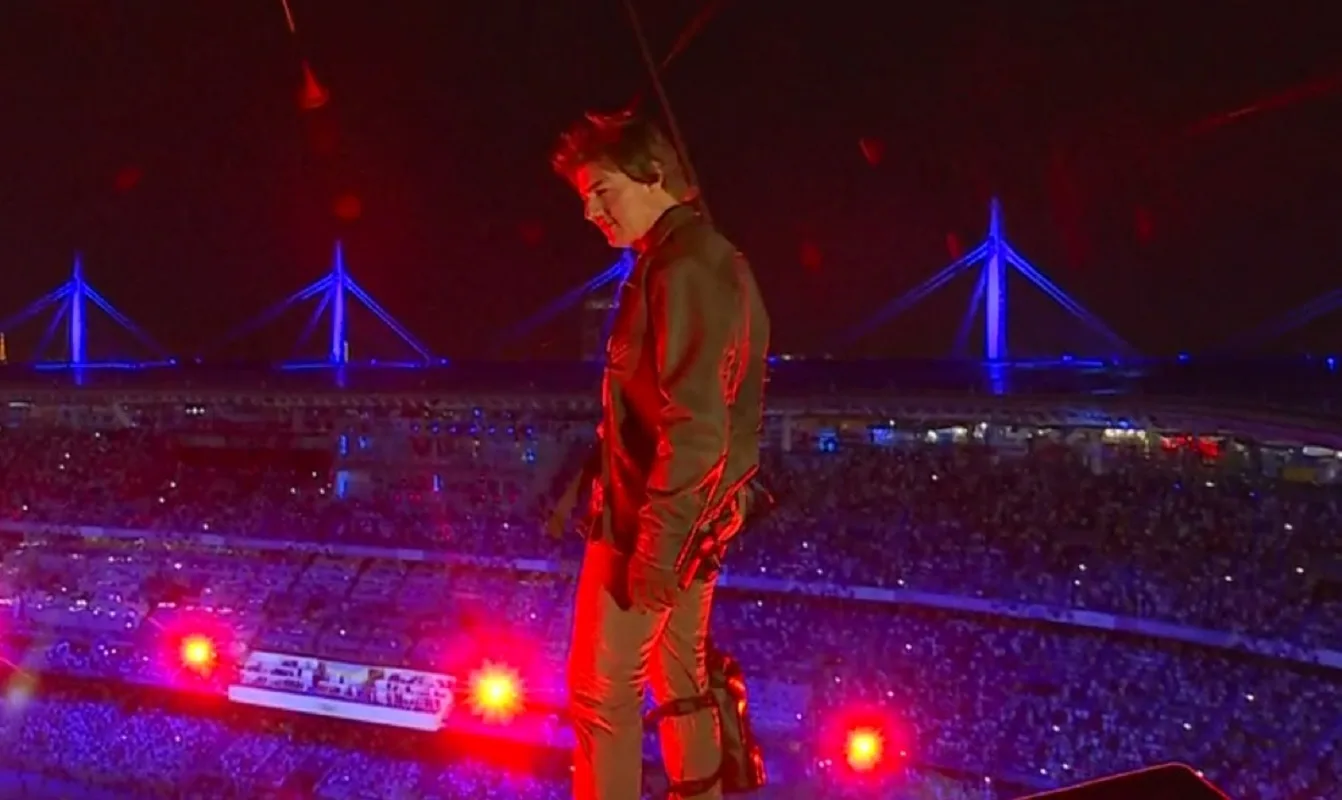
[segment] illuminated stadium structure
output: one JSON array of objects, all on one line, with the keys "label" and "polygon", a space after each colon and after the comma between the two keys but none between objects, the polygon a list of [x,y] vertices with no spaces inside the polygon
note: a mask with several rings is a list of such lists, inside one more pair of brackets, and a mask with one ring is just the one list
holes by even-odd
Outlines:
[{"label": "illuminated stadium structure", "polygon": [[[342,244],[338,240],[334,246],[331,271],[306,286],[260,315],[226,335],[217,347],[222,347],[267,326],[289,311],[308,301],[317,300],[296,348],[301,348],[313,335],[329,310],[326,355],[321,360],[289,361],[282,366],[287,369],[341,368],[353,366],[402,367],[421,367],[445,364],[445,360],[435,357],[427,346],[417,338],[378,303],[352,276],[346,266]],[[351,298],[374,317],[417,357],[414,361],[379,359],[351,359],[350,304]]]},{"label": "illuminated stadium structure", "polygon": [[924,282],[896,298],[865,321],[846,332],[844,341],[851,343],[866,336],[918,304],[965,272],[981,265],[975,290],[961,322],[955,345],[955,353],[966,353],[969,334],[982,306],[984,315],[983,358],[989,364],[1011,362],[1008,332],[1008,274],[1013,269],[1110,347],[1109,353],[1083,353],[1074,355],[1095,356],[1110,360],[1136,356],[1135,349],[1111,330],[1097,317],[1078,304],[1021,255],[1006,238],[1000,201],[995,198],[990,203],[988,232],[984,240],[969,252],[946,266]]},{"label": "illuminated stadium structure", "polygon": [[[45,330],[30,359],[38,369],[70,369],[77,370],[107,368],[122,369],[149,366],[166,366],[175,363],[158,344],[100,294],[85,278],[81,254],[75,253],[70,278],[52,291],[29,304],[25,309],[0,322],[0,333],[11,332],[47,314],[49,319]],[[128,334],[151,356],[151,360],[101,359],[90,357],[88,335],[89,314],[95,309]],[[57,337],[63,340],[64,357],[50,358],[46,355]]]},{"label": "illuminated stadium structure", "polygon": [[[1008,385],[998,370],[1047,364],[1075,369],[1157,364],[1161,359],[1143,359],[1132,346],[1054,284],[1006,239],[1000,202],[991,201],[988,234],[980,244],[842,335],[842,341],[850,344],[868,336],[968,271],[978,269],[974,292],[959,325],[950,363],[979,363],[993,372],[993,390],[1001,394]],[[441,367],[450,365],[383,308],[349,273],[340,241],[335,243],[331,271],[225,336],[209,351],[216,353],[311,301],[313,308],[295,349],[300,349],[323,328],[324,354],[321,358],[280,362],[282,370],[332,370],[342,386],[348,369]],[[12,338],[6,345],[9,364],[46,370],[74,368],[131,368],[214,363],[204,356],[185,361],[169,357],[163,348],[98,293],[87,280],[77,254],[70,279],[0,324],[0,335],[19,329],[49,311],[50,322],[39,344],[27,356],[16,354]],[[1105,353],[1069,353],[1060,361],[1022,361],[1012,356],[1008,334],[1009,302],[1006,279],[1013,270],[1108,346]],[[504,330],[496,343],[513,342],[623,280],[634,264],[632,252],[627,250],[617,261],[590,280],[571,289],[524,320]],[[1238,338],[1212,355],[1221,360],[1250,356],[1258,345],[1338,310],[1342,290],[1336,290]],[[412,358],[352,358],[351,298],[413,354]],[[122,354],[117,358],[96,359],[90,356],[88,316],[96,308],[139,344],[149,358]],[[982,310],[982,361],[969,358],[971,332]],[[58,332],[65,345],[65,358],[46,357]],[[1336,354],[1325,354],[1324,363],[1331,370],[1337,369]]]}]

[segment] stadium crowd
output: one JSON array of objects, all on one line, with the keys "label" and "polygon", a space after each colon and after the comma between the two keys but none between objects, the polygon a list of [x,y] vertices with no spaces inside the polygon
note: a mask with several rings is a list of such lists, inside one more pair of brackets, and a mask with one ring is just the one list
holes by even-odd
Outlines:
[{"label": "stadium crowd", "polygon": [[[858,440],[767,449],[763,472],[780,502],[777,510],[735,544],[714,616],[719,638],[744,662],[774,771],[788,777],[766,796],[992,798],[1169,760],[1189,762],[1238,798],[1298,799],[1342,797],[1342,672],[1300,656],[1313,648],[1342,650],[1342,601],[1329,572],[1341,497],[1335,488],[1283,483],[1240,459],[1165,449],[1141,437],[1097,449],[1047,435],[1012,447],[972,437],[962,441],[884,446]],[[173,632],[208,628],[232,657],[253,649],[464,675],[487,659],[504,657],[521,668],[531,696],[559,705],[574,539],[551,540],[538,525],[537,496],[588,427],[520,412],[442,422],[441,436],[452,439],[431,486],[406,479],[357,496],[342,496],[337,471],[266,458],[199,459],[183,451],[181,422],[143,410],[125,425],[87,427],[36,421],[0,428],[0,522],[10,526],[0,583],[0,635],[7,637],[7,659],[23,669],[217,692],[183,670],[161,642]],[[236,720],[74,695],[26,694],[10,689],[0,768],[35,796],[68,796],[70,784],[98,787],[87,796],[562,797],[563,775],[535,779],[473,761],[445,764],[296,736],[277,727],[240,731]],[[1270,653],[1218,648],[1074,624],[1068,610],[1237,634],[1278,643]],[[881,731],[894,767],[859,776],[844,764],[842,741],[854,718]],[[855,586],[999,603],[998,614],[977,613],[888,594],[859,599]],[[302,423],[332,440],[377,435],[346,431],[346,421],[315,414]],[[146,531],[133,538],[75,536],[76,525]],[[504,569],[504,559],[531,559],[524,574]],[[187,432],[220,430],[206,413]],[[453,556],[405,559],[406,549]],[[1022,605],[1051,610],[1043,616],[1012,611]],[[283,545],[318,542],[318,551]]]}]

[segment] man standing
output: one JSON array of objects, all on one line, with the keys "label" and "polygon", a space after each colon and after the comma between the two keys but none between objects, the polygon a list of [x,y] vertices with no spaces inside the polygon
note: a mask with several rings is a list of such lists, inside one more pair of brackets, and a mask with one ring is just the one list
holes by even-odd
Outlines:
[{"label": "man standing", "polygon": [[638,258],[620,291],[607,349],[599,448],[600,468],[592,493],[592,523],[578,585],[569,666],[570,699],[577,744],[574,779],[576,800],[638,800],[641,793],[642,701],[646,684],[662,710],[658,725],[665,765],[677,798],[718,798],[723,793],[715,777],[723,763],[716,707],[694,702],[707,694],[706,648],[715,571],[696,558],[705,537],[724,542],[742,524],[745,484],[757,471],[769,320],[747,261],[687,201],[694,193],[676,150],[654,123],[627,115],[588,115],[561,137],[551,162],[583,198],[586,218],[601,230],[613,248],[633,248]]}]

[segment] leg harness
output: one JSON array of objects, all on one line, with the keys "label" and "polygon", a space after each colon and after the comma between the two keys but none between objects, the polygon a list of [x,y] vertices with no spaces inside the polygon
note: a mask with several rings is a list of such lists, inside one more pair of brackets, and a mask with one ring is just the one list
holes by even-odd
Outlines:
[{"label": "leg harness", "polygon": [[707,658],[709,689],[704,694],[694,697],[673,699],[652,710],[645,718],[645,726],[650,727],[669,717],[684,716],[708,710],[713,712],[721,744],[721,758],[718,769],[708,776],[671,783],[670,791],[674,797],[691,797],[705,792],[721,781],[723,794],[740,794],[758,789],[767,783],[767,775],[760,746],[753,734],[749,719],[746,687],[740,667],[734,658],[716,649],[710,641]]}]

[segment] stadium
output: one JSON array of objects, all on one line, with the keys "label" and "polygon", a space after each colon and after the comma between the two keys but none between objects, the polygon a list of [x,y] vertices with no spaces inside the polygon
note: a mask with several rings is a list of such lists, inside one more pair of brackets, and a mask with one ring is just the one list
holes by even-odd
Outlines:
[{"label": "stadium", "polygon": [[[1256,412],[1215,392],[1219,367],[1124,378],[1060,396],[1061,369],[1040,390],[1003,397],[946,390],[967,372],[914,392],[917,371],[888,369],[900,392],[840,383],[852,365],[776,364],[764,460],[781,508],[731,554],[713,624],[744,663],[774,783],[762,797],[1010,797],[1125,769],[1176,760],[1194,766],[1235,797],[1333,797],[1340,787],[1339,580],[1334,529],[1341,434],[1306,412]],[[65,376],[5,385],[3,629],[7,672],[5,783],[14,797],[565,797],[568,790],[562,673],[570,588],[580,542],[551,540],[539,527],[537,504],[566,451],[591,434],[592,396],[533,386],[524,368],[477,367],[440,373],[432,390],[194,389],[175,372],[123,376],[111,385],[72,387]]]},{"label": "stadium", "polygon": [[[0,799],[555,800],[574,796],[574,736],[565,671],[583,540],[547,528],[557,495],[597,436],[611,327],[636,260],[633,248],[568,292],[559,287],[610,252],[568,233],[581,224],[566,185],[534,190],[534,131],[584,97],[654,98],[688,174],[693,171],[662,77],[704,29],[737,32],[694,45],[710,70],[671,90],[720,98],[697,122],[752,131],[748,145],[689,123],[720,218],[757,267],[778,344],[770,350],[759,472],[777,506],[730,543],[715,591],[711,637],[739,660],[769,777],[761,800],[1011,800],[1161,765],[1178,764],[1235,800],[1337,800],[1342,794],[1342,429],[1335,274],[1259,264],[1332,264],[1337,248],[1335,56],[1320,78],[1304,33],[1270,78],[1251,47],[1262,19],[1232,24],[1161,5],[1161,25],[1000,10],[906,11],[899,26],[858,23],[830,9],[746,11],[717,0],[624,4],[626,16],[549,4],[352,12],[338,3],[161,4],[157,9],[67,1],[35,5],[0,28],[17,65],[0,82],[26,112],[0,131],[17,202],[0,217],[0,240],[20,246],[1,293],[0,461]],[[1134,74],[1132,52],[1104,49],[1139,33],[1148,51],[1184,29],[1201,34],[1175,77]],[[657,736],[644,741],[644,800],[670,795]],[[1071,37],[1079,42],[1037,58],[1060,72],[1042,78],[1026,41]],[[275,296],[285,300],[227,332],[220,321]],[[1253,79],[1204,65],[1222,51],[1238,55]],[[904,292],[871,313],[869,299],[896,283]],[[1282,316],[1282,310],[1323,283],[1326,293]],[[1064,282],[1104,309],[1097,315],[1061,288]]]}]

